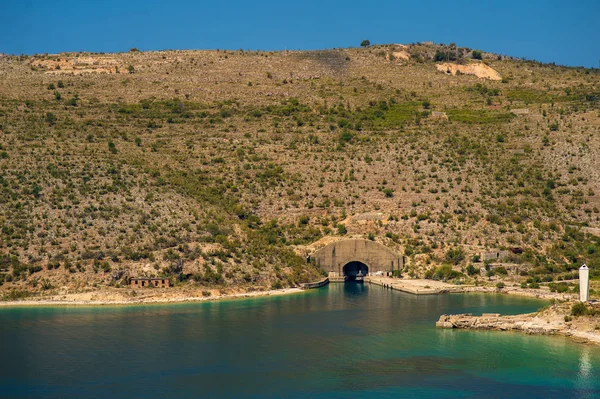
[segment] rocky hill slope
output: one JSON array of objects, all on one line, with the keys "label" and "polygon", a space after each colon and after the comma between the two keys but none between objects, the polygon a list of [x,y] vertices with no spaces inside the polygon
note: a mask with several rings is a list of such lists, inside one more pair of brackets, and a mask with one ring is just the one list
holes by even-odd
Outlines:
[{"label": "rocky hill slope", "polygon": [[[319,277],[320,271],[302,257],[323,243],[342,237],[361,237],[376,240],[406,255],[404,274],[446,279],[456,277],[489,279],[495,274],[511,274],[531,285],[573,277],[572,271],[585,261],[597,276],[600,258],[600,71],[549,65],[451,46],[414,44],[296,52],[192,51],[129,52],[118,54],[71,54],[0,57],[0,277],[2,293],[15,297],[44,292],[94,290],[107,285],[122,286],[128,276],[168,276],[177,284],[250,290],[293,286]],[[477,254],[489,249],[510,251],[497,272]]]}]

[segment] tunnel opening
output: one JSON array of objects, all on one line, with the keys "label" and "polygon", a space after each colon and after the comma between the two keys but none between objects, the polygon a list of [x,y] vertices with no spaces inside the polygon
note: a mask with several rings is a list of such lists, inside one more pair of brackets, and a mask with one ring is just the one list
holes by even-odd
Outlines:
[{"label": "tunnel opening", "polygon": [[343,275],[346,281],[356,281],[358,276],[359,280],[360,278],[368,275],[368,266],[362,262],[356,261],[352,261],[348,263],[343,267]]}]

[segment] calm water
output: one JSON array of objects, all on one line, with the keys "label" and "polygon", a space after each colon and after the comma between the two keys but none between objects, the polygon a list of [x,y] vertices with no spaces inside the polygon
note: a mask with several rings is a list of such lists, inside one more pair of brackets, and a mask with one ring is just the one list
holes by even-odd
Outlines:
[{"label": "calm water", "polygon": [[372,286],[334,284],[312,292],[287,296],[207,303],[129,307],[64,307],[0,309],[0,398],[44,397],[49,398],[236,398],[241,397],[264,398],[369,398],[378,397],[483,398],[600,398],[600,349],[572,343],[564,338],[528,336],[516,333],[437,330],[433,324],[442,313],[483,312],[515,313],[533,311],[545,302],[513,297],[475,294],[417,297]]}]

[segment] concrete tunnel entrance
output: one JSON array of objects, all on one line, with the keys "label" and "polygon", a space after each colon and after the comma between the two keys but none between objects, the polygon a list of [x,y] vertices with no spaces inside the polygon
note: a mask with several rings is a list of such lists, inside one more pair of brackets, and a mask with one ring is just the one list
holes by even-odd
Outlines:
[{"label": "concrete tunnel entrance", "polygon": [[355,280],[360,271],[361,276],[368,276],[368,266],[362,262],[356,261],[352,261],[348,263],[343,267],[343,276],[350,280]]}]

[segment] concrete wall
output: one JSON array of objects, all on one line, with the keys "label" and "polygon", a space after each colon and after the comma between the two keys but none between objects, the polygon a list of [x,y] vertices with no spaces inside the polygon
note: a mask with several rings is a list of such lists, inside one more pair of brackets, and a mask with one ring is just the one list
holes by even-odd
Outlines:
[{"label": "concrete wall", "polygon": [[349,239],[330,244],[313,253],[310,257],[311,262],[316,263],[327,272],[333,272],[339,275],[343,274],[342,270],[345,265],[352,261],[358,261],[363,263],[368,266],[370,275],[378,271],[389,272],[402,269],[403,265],[403,257],[386,247],[373,241],[358,239]]},{"label": "concrete wall", "polygon": [[310,289],[322,287],[328,284],[329,284],[329,278],[326,278],[322,280],[317,282],[305,283],[300,284],[300,287],[303,289]]},{"label": "concrete wall", "polygon": [[507,257],[511,255],[512,253],[511,251],[501,250],[491,250],[487,252],[481,252],[480,255],[480,259],[481,261],[485,261],[489,260],[492,261],[496,261],[496,260],[500,261]]}]

